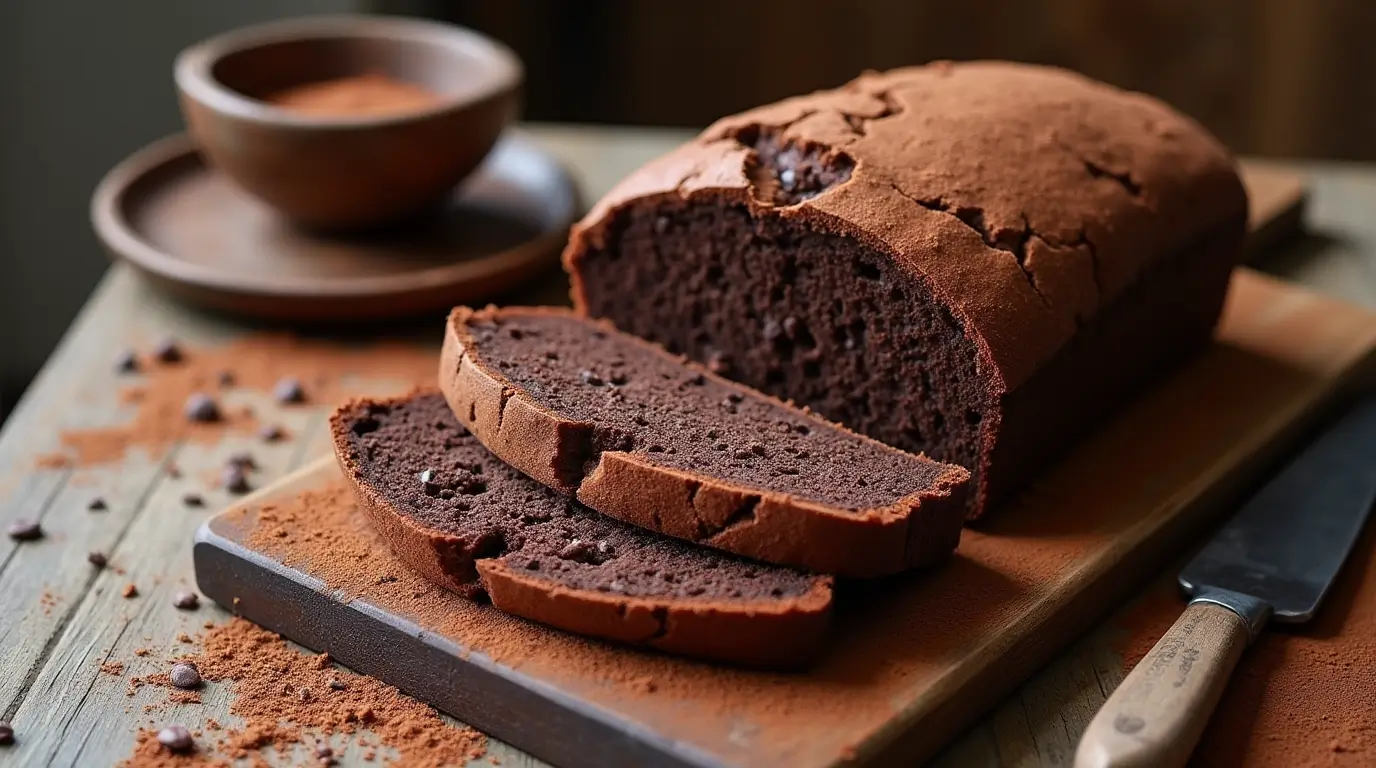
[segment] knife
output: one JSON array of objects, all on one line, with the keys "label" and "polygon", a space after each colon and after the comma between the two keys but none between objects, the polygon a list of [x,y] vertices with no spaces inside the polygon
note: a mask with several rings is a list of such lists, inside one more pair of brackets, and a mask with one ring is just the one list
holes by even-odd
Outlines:
[{"label": "knife", "polygon": [[1376,498],[1376,398],[1367,398],[1345,413],[1241,508],[1179,575],[1179,582],[1190,601],[1181,617],[1121,683],[1087,727],[1075,755],[1076,768],[1140,766],[1163,768],[1185,765],[1244,650],[1270,620],[1299,624],[1311,619],[1357,539]]}]

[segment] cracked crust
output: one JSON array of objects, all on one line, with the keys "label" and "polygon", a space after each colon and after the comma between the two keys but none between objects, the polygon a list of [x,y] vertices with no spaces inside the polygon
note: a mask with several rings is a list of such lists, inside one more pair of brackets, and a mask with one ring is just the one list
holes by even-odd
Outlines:
[{"label": "cracked crust", "polygon": [[[792,98],[719,120],[698,138],[625,178],[574,227],[564,258],[576,309],[589,311],[581,260],[605,248],[630,207],[694,203],[744,206],[754,218],[788,222],[814,232],[848,238],[885,256],[955,318],[972,343],[990,410],[982,426],[980,463],[987,466],[1001,438],[1000,404],[1026,384],[1152,270],[1178,256],[1235,263],[1245,226],[1247,203],[1232,157],[1204,128],[1159,101],[1055,68],[997,62],[941,63],[864,75],[840,88]],[[831,159],[849,171],[795,199],[779,199],[761,166],[760,135]],[[979,471],[971,515],[978,516],[985,506],[985,474]],[[1221,306],[1222,287],[1199,305]],[[1200,243],[1211,243],[1213,251],[1191,251]]]},{"label": "cracked crust", "polygon": [[[623,343],[648,349],[683,366],[692,366],[641,340],[619,333],[609,324],[576,317],[567,310],[551,308],[471,309],[459,306],[450,315],[441,356],[439,386],[458,419],[496,456],[543,484],[571,494],[593,509],[640,527],[767,562],[849,577],[873,577],[940,562],[952,552],[959,541],[969,472],[953,465],[941,466],[928,486],[882,507],[850,510],[659,464],[647,453],[594,449],[595,425],[556,414],[516,387],[481,350],[468,325],[522,314],[561,317],[614,335]],[[788,409],[815,423],[815,429],[835,431],[900,455],[897,451],[804,412]],[[701,369],[700,375],[747,398],[773,400]],[[913,462],[934,463],[913,455]]]},{"label": "cracked crust", "polygon": [[[500,551],[485,551],[486,533],[477,529],[462,535],[430,525],[371,478],[366,457],[359,452],[350,431],[359,414],[372,405],[403,407],[426,392],[385,400],[359,400],[341,406],[330,418],[336,457],[363,511],[399,559],[431,581],[472,600],[485,595],[502,611],[568,631],[689,656],[757,667],[794,668],[804,666],[824,648],[832,606],[832,578],[814,575],[801,595],[748,599],[719,599],[676,596],[646,597],[621,595],[567,586],[510,564]],[[725,556],[702,549],[702,562],[718,561]],[[636,532],[635,538],[649,542],[655,534]]]}]

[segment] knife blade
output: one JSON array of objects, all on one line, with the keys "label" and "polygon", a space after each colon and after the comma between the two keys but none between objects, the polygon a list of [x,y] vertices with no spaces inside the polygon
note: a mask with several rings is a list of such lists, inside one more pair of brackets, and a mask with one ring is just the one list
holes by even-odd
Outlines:
[{"label": "knife blade", "polygon": [[1243,651],[1270,620],[1299,623],[1311,620],[1355,544],[1376,500],[1376,397],[1368,397],[1349,409],[1275,476],[1230,519],[1183,570],[1178,581],[1190,600],[1180,619],[1130,673],[1091,722],[1077,749],[1075,765],[1080,768],[1108,766],[1148,766],[1158,768],[1185,764]]}]

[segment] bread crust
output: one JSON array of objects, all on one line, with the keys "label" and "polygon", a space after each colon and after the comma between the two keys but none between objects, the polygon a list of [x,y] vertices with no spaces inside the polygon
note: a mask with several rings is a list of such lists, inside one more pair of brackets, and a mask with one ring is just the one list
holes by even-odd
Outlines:
[{"label": "bread crust", "polygon": [[[340,407],[330,419],[336,458],[362,510],[397,558],[428,580],[472,600],[486,594],[499,610],[570,632],[694,657],[755,667],[800,668],[816,657],[825,645],[833,602],[833,579],[828,576],[815,576],[807,593],[765,600],[722,600],[680,597],[652,598],[620,596],[592,590],[576,589],[518,572],[494,557],[475,557],[470,540],[420,523],[387,499],[385,493],[369,484],[349,441],[347,413],[364,401],[355,401]],[[404,397],[372,402],[398,403],[408,399]]]},{"label": "bread crust", "polygon": [[[571,322],[586,322],[617,335],[610,323],[589,321],[561,308],[472,309],[459,306],[450,315],[441,356],[439,385],[454,414],[493,454],[541,483],[571,494],[588,507],[634,525],[762,561],[848,577],[876,577],[942,561],[955,549],[961,532],[969,472],[948,465],[930,488],[903,498],[888,506],[855,511],[837,508],[781,493],[759,490],[703,474],[657,465],[647,456],[617,451],[593,452],[593,425],[568,418],[541,406],[485,360],[467,325],[518,314],[566,317]],[[701,369],[701,374],[748,397],[772,399]],[[620,334],[627,341],[671,358],[670,354],[640,339]],[[853,435],[848,429],[806,414],[823,427]]]}]

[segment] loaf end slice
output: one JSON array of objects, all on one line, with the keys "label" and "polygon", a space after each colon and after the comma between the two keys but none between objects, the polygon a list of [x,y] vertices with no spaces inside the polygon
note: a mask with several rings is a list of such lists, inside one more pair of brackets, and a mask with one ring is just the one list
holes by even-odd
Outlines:
[{"label": "loaf end slice", "polygon": [[397,557],[428,579],[472,599],[488,596],[500,610],[576,633],[692,656],[753,666],[797,668],[823,648],[832,602],[831,578],[753,562],[678,541],[612,520],[529,478],[492,456],[454,417],[439,392],[426,391],[395,399],[354,401],[338,409],[330,421],[337,458],[362,508]]},{"label": "loaf end slice", "polygon": [[894,449],[738,384],[603,323],[555,308],[457,309],[450,316],[441,362],[440,386],[458,419],[498,457],[547,486],[575,495],[587,506],[637,526],[767,562],[857,578],[883,575],[944,560],[958,543],[969,476],[966,470]]}]

